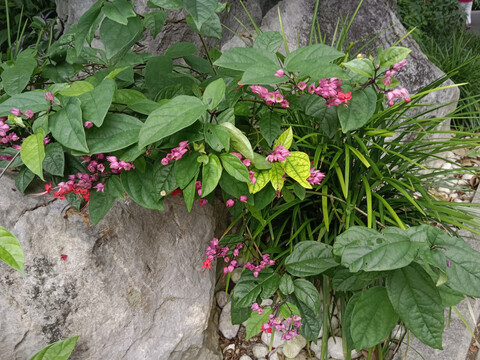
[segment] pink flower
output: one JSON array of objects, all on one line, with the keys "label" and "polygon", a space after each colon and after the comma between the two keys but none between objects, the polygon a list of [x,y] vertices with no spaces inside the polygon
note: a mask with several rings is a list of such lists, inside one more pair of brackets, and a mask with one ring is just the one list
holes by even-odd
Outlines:
[{"label": "pink flower", "polygon": [[272,163],[275,162],[280,162],[285,160],[290,154],[289,150],[282,146],[283,145],[278,145],[271,154],[266,157],[266,160]]},{"label": "pink flower", "polygon": [[31,119],[34,115],[35,114],[31,111],[33,110],[27,109],[29,110],[26,110],[24,114],[27,118]]},{"label": "pink flower", "polygon": [[307,83],[303,81],[301,81],[297,84],[297,88],[302,91],[306,89],[307,87]]},{"label": "pink flower", "polygon": [[320,172],[319,170],[315,170],[315,168],[311,168],[310,171],[310,177],[306,180],[312,185],[319,185],[325,177],[325,174]]},{"label": "pink flower", "polygon": [[97,192],[102,191],[100,192],[104,192],[105,185],[102,183],[98,183],[97,185],[92,188],[95,188]]},{"label": "pink flower", "polygon": [[45,98],[45,99],[49,101],[53,101],[54,99],[54,94],[48,91],[47,93],[46,91]]},{"label": "pink flower", "polygon": [[20,116],[21,114],[21,113],[20,109],[16,108],[12,108],[10,111],[10,113],[16,116]]},{"label": "pink flower", "polygon": [[241,196],[240,197],[240,201],[244,203],[247,203],[247,196],[243,195]]},{"label": "pink flower", "polygon": [[85,128],[89,128],[93,127],[93,122],[89,121],[85,121],[84,126]]},{"label": "pink flower", "polygon": [[251,164],[251,160],[247,159],[245,159],[241,162],[247,167],[249,167]]},{"label": "pink flower", "polygon": [[231,152],[231,154],[235,156],[240,160],[242,160],[242,155],[239,153],[235,152]]},{"label": "pink flower", "polygon": [[105,167],[104,165],[100,163],[100,164],[97,165],[97,170],[103,173],[105,171]]},{"label": "pink flower", "polygon": [[233,207],[235,203],[233,199],[228,199],[226,202],[226,206],[229,207]]},{"label": "pink flower", "polygon": [[274,75],[276,77],[280,78],[284,76],[285,74],[284,70],[282,69],[280,69],[276,71]]},{"label": "pink flower", "polygon": [[256,179],[254,171],[251,171],[250,169],[249,174],[250,180],[252,185],[254,185],[256,183]]},{"label": "pink flower", "polygon": [[316,89],[316,87],[314,83],[310,85],[309,84],[308,91],[310,94],[314,94]]},{"label": "pink flower", "polygon": [[44,137],[43,142],[44,145],[46,145],[51,142],[51,139],[47,136],[48,137]]},{"label": "pink flower", "polygon": [[204,206],[208,203],[208,200],[204,199],[199,199],[199,205],[203,207]]},{"label": "pink flower", "polygon": [[398,71],[402,69],[405,65],[407,61],[408,60],[404,59],[398,63],[394,64],[392,67],[393,70]]}]

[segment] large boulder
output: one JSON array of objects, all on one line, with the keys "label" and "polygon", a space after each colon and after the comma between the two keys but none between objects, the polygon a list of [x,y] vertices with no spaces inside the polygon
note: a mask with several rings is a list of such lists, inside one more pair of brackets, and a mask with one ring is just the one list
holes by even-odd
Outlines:
[{"label": "large boulder", "polygon": [[217,352],[218,340],[215,327],[208,328],[213,300],[214,271],[204,272],[201,266],[205,256],[205,249],[220,221],[214,206],[194,207],[192,213],[188,213],[180,197],[170,197],[165,203],[165,212],[147,210],[130,201],[116,203],[104,219],[96,226],[89,226],[88,215],[71,210],[65,200],[52,200],[49,196],[33,198],[14,192],[14,181],[11,173],[0,180],[0,224],[17,236],[26,255],[25,278],[5,265],[0,265],[0,353],[6,360],[26,359],[51,342],[77,335],[81,336],[71,359],[128,359],[135,360],[167,359],[171,360],[192,359],[213,360],[222,358]]}]

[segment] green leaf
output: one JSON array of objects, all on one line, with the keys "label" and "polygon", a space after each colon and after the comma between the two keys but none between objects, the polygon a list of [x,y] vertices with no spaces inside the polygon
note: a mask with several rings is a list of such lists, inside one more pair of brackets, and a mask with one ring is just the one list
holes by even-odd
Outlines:
[{"label": "green leaf", "polygon": [[75,347],[78,337],[79,336],[75,336],[64,340],[58,341],[49,345],[34,355],[30,360],[68,360]]},{"label": "green leaf", "polygon": [[292,294],[294,290],[294,286],[293,281],[291,276],[287,274],[284,274],[280,280],[279,289],[284,295],[288,295]]},{"label": "green leaf", "polygon": [[[158,197],[167,195],[177,188],[177,184],[175,179],[174,170],[174,163],[170,163],[166,165],[161,164],[160,160],[157,160],[154,165],[154,181],[156,189],[156,193]],[[164,193],[162,196],[162,191]]]},{"label": "green leaf", "polygon": [[104,192],[109,195],[115,198],[118,198],[122,200],[125,200],[125,191],[123,185],[121,181],[120,176],[113,176],[106,180]]},{"label": "green leaf", "polygon": [[150,115],[150,114],[161,106],[160,104],[154,101],[147,99],[141,99],[128,105],[129,108],[138,113],[145,115]]},{"label": "green leaf", "polygon": [[445,285],[442,285],[437,287],[438,290],[442,300],[442,305],[445,307],[450,307],[458,305],[465,297],[466,296],[461,293],[454,290],[453,290]]},{"label": "green leaf", "polygon": [[37,67],[37,62],[35,58],[36,53],[33,49],[28,49],[23,51],[18,55],[14,65],[5,67],[1,75],[3,88],[6,93],[11,96],[22,92],[28,84],[35,68]]},{"label": "green leaf", "polygon": [[[183,5],[181,0],[149,0],[148,2],[158,7],[161,7],[170,10],[177,10],[183,8]],[[151,7],[150,5],[149,3],[149,7]]]},{"label": "green leaf", "polygon": [[341,264],[346,267],[352,272],[362,271],[380,271],[397,269],[409,265],[414,259],[417,252],[417,247],[413,246],[409,238],[406,234],[388,234],[383,235],[372,229],[357,226],[353,226],[337,237],[334,246],[334,254],[341,257]]},{"label": "green leaf", "polygon": [[43,169],[47,172],[53,175],[59,176],[63,176],[64,172],[65,160],[63,148],[59,143],[51,143],[47,145],[45,151],[45,157],[43,161]]},{"label": "green leaf", "polygon": [[39,129],[42,129],[45,135],[48,135],[50,132],[48,124],[48,120],[49,116],[46,114],[42,116],[41,116],[36,119],[32,125],[32,129],[34,132],[38,132]]},{"label": "green leaf", "polygon": [[224,81],[221,77],[208,85],[205,90],[203,96],[203,101],[209,110],[214,110],[222,100],[224,98],[226,86]]},{"label": "green leaf", "polygon": [[253,164],[254,167],[259,170],[268,170],[272,168],[274,166],[270,162],[266,160],[266,157],[261,155],[257,153],[254,153]]},{"label": "green leaf", "polygon": [[125,0],[115,0],[112,2],[106,2],[103,7],[102,10],[106,17],[114,21],[123,25],[128,25],[128,18],[137,16],[133,9],[131,3]]},{"label": "green leaf", "polygon": [[219,18],[217,14],[212,13],[210,17],[204,22],[200,29],[199,29],[190,15],[186,19],[187,24],[195,31],[201,35],[216,38],[221,40],[222,34],[222,25]]},{"label": "green leaf", "polygon": [[269,269],[265,269],[260,272],[257,279],[254,277],[252,272],[248,271],[244,271],[240,279],[237,283],[234,289],[233,294],[233,300],[237,307],[241,308],[250,307],[260,294],[263,286],[265,282],[268,282],[268,280],[276,275],[273,271]]},{"label": "green leaf", "polygon": [[205,134],[205,139],[210,147],[214,150],[218,152],[225,148],[228,152],[230,145],[230,134],[226,128],[222,126],[210,123],[206,123],[204,128]]},{"label": "green leaf", "polygon": [[254,194],[258,192],[264,188],[270,181],[270,172],[266,170],[262,170],[264,171],[255,172],[254,177],[255,175],[256,181],[254,184],[248,183],[249,192],[253,194]]},{"label": "green leaf", "polygon": [[271,298],[275,293],[278,289],[280,282],[281,278],[279,274],[277,273],[273,273],[273,275],[269,277],[263,283],[263,290],[260,295],[263,300]]},{"label": "green leaf", "polygon": [[253,150],[249,141],[247,137],[237,128],[232,124],[228,122],[224,122],[220,124],[220,125],[226,128],[230,134],[230,144],[233,149],[239,152],[248,159],[253,160],[254,156]]},{"label": "green leaf", "polygon": [[87,154],[89,151],[86,140],[80,104],[80,100],[77,98],[71,98],[63,109],[61,109],[49,117],[49,126],[54,138],[64,146],[70,149],[79,151]]},{"label": "green leaf", "polygon": [[[155,94],[164,86],[165,79],[173,70],[173,63],[171,57],[163,56],[156,56],[150,58],[147,62],[145,70],[145,87],[147,91],[151,94]],[[173,97],[172,95],[167,98]]]},{"label": "green leaf", "polygon": [[95,23],[100,14],[100,13],[105,1],[101,0],[94,3],[81,17],[78,22],[76,26],[76,30],[74,36],[74,44],[76,56],[79,56],[84,48],[84,44],[90,32],[90,30]]},{"label": "green leaf", "polygon": [[342,332],[344,332],[347,346],[348,351],[349,350],[356,348],[351,335],[351,322],[354,309],[356,304],[363,292],[360,292],[353,295],[349,300],[347,306],[343,315],[342,316]]},{"label": "green leaf", "polygon": [[401,61],[406,58],[411,51],[412,50],[404,47],[393,46],[393,47],[388,48],[381,52],[379,55],[380,66],[383,67],[389,67]]},{"label": "green leaf", "polygon": [[0,104],[0,116],[8,116],[12,107],[18,108],[22,111],[29,109],[35,113],[49,109],[45,96],[46,91],[31,91],[26,93],[17,94],[11,97]]},{"label": "green leaf", "polygon": [[91,153],[93,154],[100,153],[107,153],[126,148],[138,141],[138,135],[143,124],[141,121],[134,117],[125,114],[115,113],[109,113],[105,118],[103,125],[98,128],[95,127],[87,130],[87,143]]},{"label": "green leaf", "polygon": [[172,45],[166,50],[164,55],[169,58],[177,58],[185,56],[194,55],[198,52],[197,48],[193,43],[189,42],[178,42]]},{"label": "green leaf", "polygon": [[369,59],[366,58],[362,59],[354,59],[346,63],[343,63],[342,65],[356,73],[367,78],[373,78],[374,76],[375,70],[372,61]]},{"label": "green leaf", "polygon": [[143,31],[143,26],[139,17],[133,17],[128,19],[128,25],[123,25],[107,18],[103,20],[100,30],[100,38],[105,47],[105,53],[107,58],[111,64],[115,63],[125,55],[129,51],[133,44],[141,38]]},{"label": "green leaf", "polygon": [[208,163],[203,165],[202,180],[202,197],[206,196],[215,190],[222,174],[222,167],[219,158],[214,154],[209,154],[209,159]]},{"label": "green leaf", "polygon": [[332,252],[332,247],[323,243],[314,241],[303,241],[295,245],[294,250],[285,260],[285,264],[287,272],[294,276],[301,277],[317,275],[329,269],[338,265],[337,261],[334,258]]},{"label": "green leaf", "polygon": [[311,165],[309,156],[306,153],[294,151],[296,152],[290,152],[290,156],[288,156],[285,162],[285,170],[286,174],[296,181],[305,188],[312,188],[311,184],[307,180],[310,176],[310,167]]},{"label": "green leaf", "polygon": [[201,28],[204,23],[210,18],[213,13],[214,15],[219,0],[183,0],[183,5],[185,9],[192,17],[197,27],[197,28]]},{"label": "green leaf", "polygon": [[31,183],[35,176],[36,175],[32,172],[26,167],[22,167],[22,168],[15,178],[15,185],[18,190],[23,194],[30,183]]},{"label": "green leaf", "polygon": [[320,312],[321,302],[320,296],[318,291],[312,283],[304,279],[296,279],[293,281],[294,285],[294,293],[298,300],[304,304],[316,315]]},{"label": "green leaf", "polygon": [[90,82],[86,81],[75,81],[68,85],[64,90],[58,91],[58,94],[65,96],[72,97],[80,96],[80,95],[93,91],[94,87]]},{"label": "green leaf", "polygon": [[300,200],[304,200],[306,195],[306,191],[304,187],[303,187],[299,184],[298,183],[294,183],[293,188],[295,194]]},{"label": "green leaf", "polygon": [[[249,192],[247,184],[238,181],[226,172],[223,172],[219,184],[223,191],[232,196],[238,199],[243,195],[248,195]],[[249,200],[253,199],[253,196],[251,196]]]},{"label": "green leaf", "polygon": [[272,75],[273,76],[276,70],[280,68],[275,55],[262,49],[254,48],[232,48],[221,55],[221,57],[214,62],[214,65],[240,71],[248,71],[255,68],[270,68],[274,69]]},{"label": "green leaf", "polygon": [[177,132],[193,124],[199,117],[205,113],[205,106],[197,97],[181,95],[173,99],[169,102],[163,105],[154,111],[149,115],[140,131],[139,138],[139,147],[143,147],[160,140]]},{"label": "green leaf", "polygon": [[197,157],[201,155],[197,152],[189,152],[183,156],[180,160],[176,161],[174,167],[174,172],[177,185],[180,189],[184,189],[191,181],[194,178],[198,175],[201,164],[197,161]]},{"label": "green leaf", "polygon": [[106,192],[98,191],[98,192],[93,189],[90,193],[89,204],[88,208],[89,210],[90,220],[92,225],[97,225],[101,219],[105,216],[113,205],[115,201],[115,197],[110,195]]},{"label": "green leaf", "polygon": [[272,185],[276,192],[280,192],[282,190],[285,180],[285,173],[284,164],[281,162],[276,162],[272,164],[272,168],[269,171],[269,173],[270,181]]},{"label": "green leaf", "polygon": [[145,173],[143,173],[137,169],[122,172],[121,177],[122,183],[127,194],[138,204],[146,208],[154,210],[163,210],[163,198],[158,201],[156,200],[154,195],[156,191],[153,174],[153,166],[147,163]]},{"label": "green leaf", "polygon": [[300,331],[301,335],[305,337],[305,339],[312,341],[316,343],[318,340],[318,336],[322,328],[322,313],[320,310],[317,315],[306,305],[295,297],[294,293],[292,300],[293,300],[299,311],[302,318],[302,322],[303,326],[301,326]]},{"label": "green leaf", "polygon": [[82,115],[85,121],[90,121],[98,127],[102,126],[105,117],[110,107],[115,91],[116,86],[114,79],[106,78],[97,86],[91,91],[80,95]]},{"label": "green leaf", "polygon": [[187,210],[189,212],[191,211],[195,197],[196,192],[196,188],[195,188],[197,176],[195,176],[190,182],[183,190],[183,195]]},{"label": "green leaf", "polygon": [[275,141],[274,146],[275,147],[280,145],[288,149],[290,148],[293,141],[293,134],[292,127],[289,127],[288,129],[281,134],[279,138]]},{"label": "green leaf", "polygon": [[269,315],[272,314],[272,307],[264,308],[262,316],[255,311],[252,311],[250,316],[247,321],[246,328],[246,340],[248,340],[254,336],[260,333],[262,325],[269,322]]},{"label": "green leaf", "polygon": [[332,286],[335,291],[343,291],[343,292],[360,290],[369,285],[375,280],[387,275],[387,272],[362,272],[352,273],[347,269],[340,269],[335,272],[332,281]]},{"label": "green leaf", "polygon": [[269,52],[276,53],[280,47],[283,43],[283,37],[279,32],[275,31],[270,31],[268,32],[264,32],[257,36],[254,41],[253,48],[256,48],[266,50]]},{"label": "green leaf", "polygon": [[20,154],[23,162],[27,167],[31,171],[35,174],[39,176],[44,181],[43,172],[43,161],[45,157],[45,151],[43,141],[44,135],[42,130],[40,129],[38,133],[28,136],[23,142],[20,150]]},{"label": "green leaf", "polygon": [[422,342],[436,349],[442,349],[442,336],[444,325],[444,309],[440,295],[434,283],[428,274],[424,271],[420,265],[413,263],[411,265],[391,272],[387,278],[386,283],[386,287],[390,301],[403,322],[410,331]]},{"label": "green leaf", "polygon": [[0,260],[4,261],[8,265],[17,270],[24,276],[24,256],[23,251],[20,244],[18,240],[14,235],[7,231],[4,227],[0,226]]},{"label": "green leaf", "polygon": [[261,134],[267,142],[270,147],[274,140],[282,134],[281,126],[282,124],[282,119],[280,114],[275,112],[265,112],[262,116],[259,122],[260,132]]},{"label": "green leaf", "polygon": [[246,321],[247,321],[250,316],[252,312],[251,306],[244,307],[240,307],[236,305],[236,300],[232,298],[231,318],[232,324],[236,325],[237,324],[241,324]]},{"label": "green leaf", "polygon": [[[350,332],[356,349],[359,350],[372,347],[383,341],[391,332],[397,323],[398,317],[389,300],[385,287],[374,287],[362,292],[354,307],[351,322]],[[402,301],[406,299],[402,298]]]},{"label": "green leaf", "polygon": [[220,156],[223,166],[227,173],[228,173],[237,180],[243,182],[250,183],[249,172],[246,166],[234,155],[227,153],[222,153]]},{"label": "green leaf", "polygon": [[149,29],[152,36],[154,39],[161,32],[164,26],[166,20],[168,16],[166,12],[163,10],[157,10],[152,12],[144,14],[144,20],[143,20],[145,28]]},{"label": "green leaf", "polygon": [[352,99],[349,101],[347,106],[337,106],[337,112],[342,129],[342,133],[346,133],[349,131],[359,129],[369,121],[375,112],[377,97],[375,91],[369,87],[363,90],[352,92]]},{"label": "green leaf", "polygon": [[285,60],[284,65],[287,70],[291,72],[298,72],[302,75],[308,75],[312,68],[322,66],[344,55],[345,54],[329,46],[322,44],[309,45],[311,46],[302,47],[290,53]]}]

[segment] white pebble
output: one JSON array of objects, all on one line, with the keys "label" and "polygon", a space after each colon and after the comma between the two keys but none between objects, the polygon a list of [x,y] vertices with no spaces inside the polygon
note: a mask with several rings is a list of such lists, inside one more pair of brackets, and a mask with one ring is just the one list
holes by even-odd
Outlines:
[{"label": "white pebble", "polygon": [[217,304],[220,308],[223,308],[227,302],[229,297],[224,291],[220,291],[215,294],[215,296]]},{"label": "white pebble", "polygon": [[229,345],[223,349],[223,353],[225,353],[230,350],[235,351],[235,344],[231,344]]},{"label": "white pebble", "polygon": [[[272,347],[277,348],[282,345],[285,341],[281,339],[281,336],[277,331],[274,336],[273,341]],[[262,332],[261,340],[265,345],[270,346],[270,342],[271,338],[272,335],[266,332]]]},{"label": "white pebble", "polygon": [[445,194],[449,194],[451,193],[451,189],[442,187],[439,187],[438,190],[438,192]]},{"label": "white pebble", "polygon": [[246,355],[242,355],[239,360],[252,360],[252,358],[250,356]]},{"label": "white pebble", "polygon": [[239,280],[241,276],[243,270],[244,269],[239,267],[239,268],[234,269],[232,273],[231,274],[231,278],[229,279],[235,283],[237,283]]},{"label": "white pebble", "polygon": [[283,346],[283,353],[286,357],[291,358],[295,358],[306,345],[306,340],[303,336],[299,335],[298,335],[291,339],[286,341]]},{"label": "white pebble", "polygon": [[261,307],[266,306],[271,306],[273,304],[273,300],[271,299],[266,299],[262,301],[260,305]]},{"label": "white pebble", "polygon": [[452,169],[452,164],[448,162],[447,162],[442,165],[442,169]]},{"label": "white pebble", "polygon": [[260,358],[265,357],[268,353],[269,352],[268,347],[262,344],[255,344],[252,349],[253,354],[256,358]]},{"label": "white pebble", "polygon": [[469,173],[465,173],[467,174],[463,174],[462,179],[468,181],[474,177],[474,175]]},{"label": "white pebble", "polygon": [[[343,353],[342,337],[330,337],[328,340],[328,352],[329,356],[335,359],[342,360],[346,359]],[[361,352],[357,352],[353,349],[351,353],[351,359],[355,359],[362,355]]]},{"label": "white pebble", "polygon": [[406,334],[406,330],[405,327],[398,325],[396,325],[394,329],[392,331],[390,337],[394,340],[400,341],[401,338]]},{"label": "white pebble", "polygon": [[233,325],[231,321],[231,301],[229,301],[224,307],[220,315],[219,322],[219,329],[225,338],[230,339],[234,338],[237,335],[240,325]]}]

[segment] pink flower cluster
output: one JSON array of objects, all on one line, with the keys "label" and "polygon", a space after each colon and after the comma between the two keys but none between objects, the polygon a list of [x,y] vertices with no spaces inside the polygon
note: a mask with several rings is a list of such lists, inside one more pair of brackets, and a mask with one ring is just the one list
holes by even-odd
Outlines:
[{"label": "pink flower cluster", "polygon": [[[135,168],[133,164],[130,162],[122,161],[118,161],[117,157],[113,156],[107,156],[106,159],[110,164],[109,163],[110,168],[112,171],[112,173],[117,174],[121,172],[121,170],[129,171],[130,170]],[[98,154],[97,157],[98,159]]]},{"label": "pink flower cluster", "polygon": [[268,89],[259,85],[254,85],[250,86],[250,90],[251,89],[253,93],[258,94],[260,98],[264,99],[267,104],[271,104],[278,103],[284,108],[289,108],[289,102],[284,98],[282,94],[278,91],[269,92]]},{"label": "pink flower cluster", "polygon": [[392,81],[392,76],[396,74],[396,72],[400,71],[405,65],[407,61],[405,60],[407,59],[403,59],[403,60],[393,65],[391,69],[387,70],[385,73],[385,78],[383,79],[383,83],[386,87],[387,86],[391,85]]},{"label": "pink flower cluster", "polygon": [[170,161],[176,160],[174,161],[179,161],[188,150],[189,149],[188,142],[189,141],[183,141],[181,142],[180,142],[178,147],[172,149],[170,153],[166,154],[168,155],[162,159],[161,162],[162,165],[168,165]]},{"label": "pink flower cluster", "polygon": [[274,265],[275,261],[274,260],[270,260],[270,256],[269,254],[265,254],[263,255],[262,256],[262,260],[261,260],[259,265],[256,266],[249,262],[248,262],[243,266],[247,269],[251,270],[253,273],[254,277],[258,277],[260,271],[264,269],[268,265]]},{"label": "pink flower cluster", "polygon": [[[196,181],[195,186],[195,190],[196,188],[199,197],[203,196],[202,195],[202,185],[200,181]],[[203,207],[204,206],[208,203],[208,200],[206,199],[199,199],[199,205]]]},{"label": "pink flower cluster", "polygon": [[[233,207],[235,203],[236,202],[232,199],[228,199],[226,202],[226,206],[229,207]],[[246,195],[241,195],[239,201],[246,204],[248,199]]]},{"label": "pink flower cluster", "polygon": [[[351,92],[344,93],[341,87],[342,85],[342,80],[334,77],[329,79],[324,78],[318,81],[318,87],[314,82],[308,86],[308,92],[311,94],[315,94],[323,97],[326,101],[325,105],[328,107],[334,106],[338,106],[342,104],[348,104],[348,101],[351,100]],[[300,81],[297,87],[300,90],[304,90],[306,86],[306,83]]]},{"label": "pink flower cluster", "polygon": [[[230,259],[228,255],[231,249],[227,246],[221,247],[217,238],[213,238],[210,243],[206,250],[206,254],[207,258],[203,263],[202,267],[207,268],[211,268],[211,262],[217,259],[222,258],[226,265],[223,270],[225,275],[228,273],[234,272],[232,271],[239,266],[238,261],[234,259]],[[235,247],[231,252],[233,257],[238,257],[240,251],[243,247],[243,243],[238,243]]]},{"label": "pink flower cluster", "polygon": [[314,168],[311,168],[310,171],[310,177],[306,180],[312,185],[319,185],[325,177],[325,174]]},{"label": "pink flower cluster", "polygon": [[394,106],[394,100],[397,98],[403,98],[407,103],[411,101],[408,90],[406,88],[402,88],[400,89],[396,89],[392,90],[387,93],[387,100],[390,106]]},{"label": "pink flower cluster", "polygon": [[275,162],[280,162],[285,160],[290,154],[289,150],[285,148],[285,147],[281,145],[277,145],[272,153],[266,157],[266,160],[272,163]]},{"label": "pink flower cluster", "polygon": [[92,175],[85,173],[79,173],[75,174],[77,175],[72,174],[68,176],[69,180],[66,182],[60,182],[56,187],[52,189],[50,184],[45,185],[46,192],[44,194],[48,193],[53,190],[57,189],[57,191],[54,191],[54,198],[59,199],[64,199],[67,194],[72,192],[83,198],[85,201],[89,201],[90,194],[90,190],[93,186],[94,182],[98,181],[99,177],[97,173]]},{"label": "pink flower cluster", "polygon": [[272,334],[272,329],[282,333],[281,338],[283,340],[289,340],[293,338],[299,334],[298,330],[303,324],[300,322],[301,318],[299,315],[294,315],[291,317],[287,317],[283,322],[281,317],[277,317],[273,314],[269,314],[269,321],[261,326],[261,330]]},{"label": "pink flower cluster", "polygon": [[6,119],[5,117],[1,117],[0,120],[0,143],[6,144],[10,142],[13,142],[19,140],[19,138],[16,133],[15,134],[12,130],[11,132],[7,134],[7,133],[10,129],[9,125],[5,123]]}]

